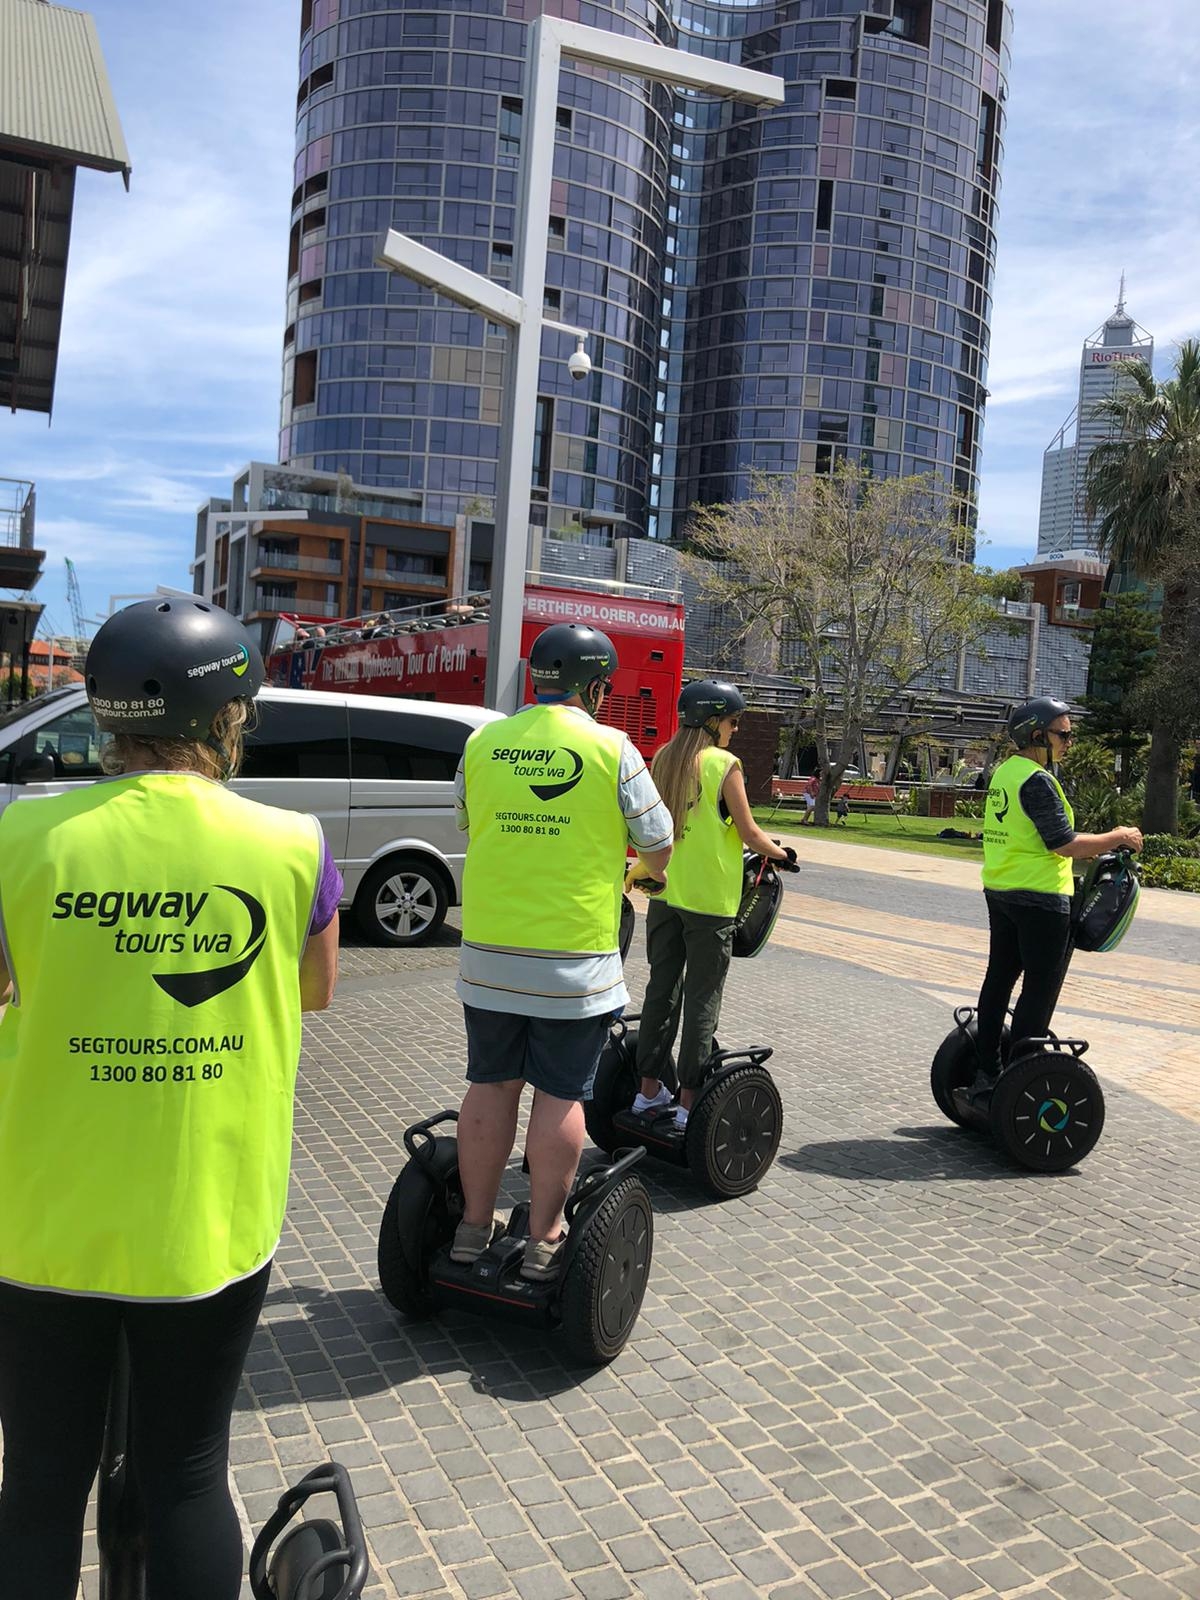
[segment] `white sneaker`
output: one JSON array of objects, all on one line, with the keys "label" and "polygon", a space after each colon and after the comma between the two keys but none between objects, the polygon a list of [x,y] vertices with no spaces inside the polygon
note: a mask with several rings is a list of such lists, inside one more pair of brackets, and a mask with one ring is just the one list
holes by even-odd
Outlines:
[{"label": "white sneaker", "polygon": [[676,1108],[675,1115],[675,1127],[677,1131],[682,1131],[686,1129],[689,1114],[687,1109],[681,1105]]},{"label": "white sneaker", "polygon": [[632,1112],[639,1115],[652,1110],[664,1109],[672,1103],[672,1093],[664,1083],[660,1082],[658,1091],[653,1097],[647,1098],[640,1091],[636,1096],[632,1106]]}]

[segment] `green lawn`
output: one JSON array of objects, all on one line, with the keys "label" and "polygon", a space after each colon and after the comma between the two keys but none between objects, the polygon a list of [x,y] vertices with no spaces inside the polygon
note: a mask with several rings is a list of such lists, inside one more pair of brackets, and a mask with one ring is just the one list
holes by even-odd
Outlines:
[{"label": "green lawn", "polygon": [[978,862],[982,859],[982,846],[979,840],[938,839],[936,835],[949,826],[965,832],[980,833],[982,820],[971,818],[944,819],[905,815],[902,819],[883,813],[851,813],[846,823],[823,828],[801,825],[803,809],[790,804],[781,808],[771,821],[772,806],[755,806],[753,810],[756,820],[768,831],[795,832],[813,840],[818,847],[820,839],[831,838],[846,843],[932,854]]}]

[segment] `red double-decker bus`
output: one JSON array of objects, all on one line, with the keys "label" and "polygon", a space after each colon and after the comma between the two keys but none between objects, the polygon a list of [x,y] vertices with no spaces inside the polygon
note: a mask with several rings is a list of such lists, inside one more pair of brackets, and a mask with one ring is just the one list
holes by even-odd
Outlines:
[{"label": "red double-decker bus", "polygon": [[[281,617],[267,664],[269,681],[281,686],[355,693],[381,694],[482,706],[488,642],[489,596],[482,594],[332,623],[296,616]],[[521,646],[524,659],[536,634],[553,622],[578,621],[602,629],[613,641],[620,662],[601,720],[623,729],[647,759],[675,732],[684,658],[684,612],[681,604],[633,585],[613,584],[573,587],[569,578],[526,586]],[[532,684],[525,673],[526,699],[533,699]]]}]

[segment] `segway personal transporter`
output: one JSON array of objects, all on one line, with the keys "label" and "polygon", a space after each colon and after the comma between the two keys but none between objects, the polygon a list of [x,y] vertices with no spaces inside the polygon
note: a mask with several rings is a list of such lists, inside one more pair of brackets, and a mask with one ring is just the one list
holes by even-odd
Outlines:
[{"label": "segway personal transporter", "polygon": [[[585,1103],[585,1119],[590,1139],[607,1155],[630,1145],[663,1161],[687,1168],[707,1192],[719,1199],[738,1197],[754,1189],[770,1169],[782,1135],[782,1101],[766,1063],[774,1052],[769,1046],[722,1050],[715,1041],[685,1128],[676,1128],[674,1104],[636,1114],[632,1109],[638,1088],[636,1015],[627,1015],[614,1023],[598,1067],[591,1101]],[[752,958],[766,945],[779,913],[784,889],[775,863],[747,851],[744,856],[743,893],[735,925],[733,955]],[[674,1096],[678,1088],[673,1059],[663,1064],[663,1080]]]},{"label": "segway personal transporter", "polygon": [[[357,1502],[346,1469],[332,1460],[313,1470],[281,1496],[277,1508],[254,1542],[248,1567],[254,1600],[358,1600],[371,1574]],[[130,1459],[130,1402],[128,1349],[122,1336],[111,1387],[97,1487],[97,1530],[100,1600],[146,1600],[144,1516]],[[336,1497],[339,1521],[323,1518],[300,1522],[278,1537],[311,1497],[327,1493]]]},{"label": "segway personal transporter", "polygon": [[505,1318],[531,1328],[560,1330],[573,1356],[582,1363],[603,1364],[613,1359],[627,1343],[640,1309],[649,1274],[653,1247],[653,1217],[648,1191],[632,1170],[645,1151],[630,1149],[610,1164],[579,1174],[564,1209],[567,1237],[558,1274],[547,1282],[530,1282],[519,1276],[528,1239],[528,1205],[518,1204],[476,1261],[465,1265],[450,1260],[450,1245],[464,1209],[456,1137],[433,1132],[441,1125],[457,1123],[457,1111],[446,1111],[411,1126],[402,1137],[410,1159],[395,1181],[385,1206],[378,1242],[378,1271],[383,1294],[394,1308],[410,1319],[424,1319],[449,1308]]},{"label": "segway personal transporter", "polygon": [[[1047,1173],[1066,1171],[1083,1160],[1099,1141],[1105,1122],[1105,1099],[1098,1078],[1084,1058],[1089,1042],[1082,1039],[1062,1039],[1050,1031],[1044,1037],[1023,1039],[1013,1052],[1007,1024],[1002,1034],[1002,1070],[989,1094],[969,1096],[977,1071],[975,1008],[961,1007],[954,1012],[955,1027],[938,1048],[931,1067],[931,1091],[940,1110],[955,1124],[990,1135],[1008,1157],[1027,1169]],[[1074,950],[1105,951],[1115,948],[1131,925],[1140,889],[1130,852],[1103,855],[1091,863],[1074,900],[1068,962]]]}]

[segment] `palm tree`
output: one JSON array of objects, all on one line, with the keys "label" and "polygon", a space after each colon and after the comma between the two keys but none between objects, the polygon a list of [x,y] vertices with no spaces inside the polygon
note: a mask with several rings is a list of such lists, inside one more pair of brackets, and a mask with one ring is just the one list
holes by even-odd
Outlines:
[{"label": "palm tree", "polygon": [[[1131,360],[1117,365],[1121,378],[1113,393],[1093,406],[1090,416],[1110,422],[1112,437],[1094,449],[1087,468],[1085,498],[1087,514],[1100,517],[1098,539],[1101,549],[1149,585],[1163,587],[1160,650],[1165,657],[1178,652],[1194,628],[1200,596],[1181,559],[1200,510],[1200,341],[1189,340],[1180,347],[1171,378],[1158,384],[1146,363]],[[1160,697],[1154,710],[1143,823],[1146,832],[1175,833],[1178,827],[1179,764],[1183,734],[1169,697]]]}]

